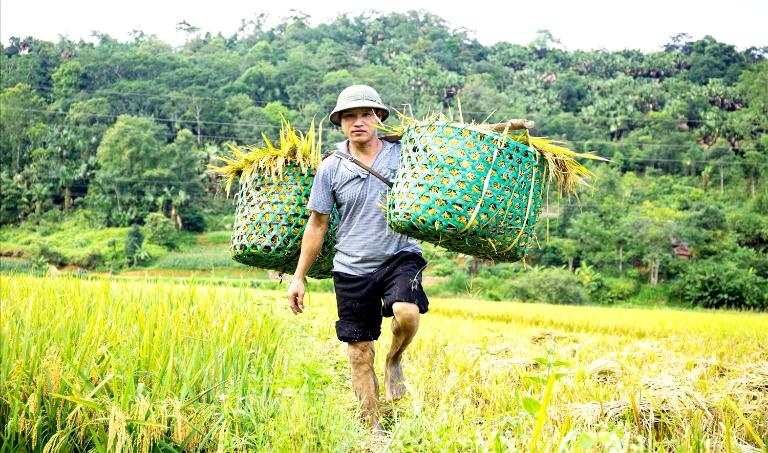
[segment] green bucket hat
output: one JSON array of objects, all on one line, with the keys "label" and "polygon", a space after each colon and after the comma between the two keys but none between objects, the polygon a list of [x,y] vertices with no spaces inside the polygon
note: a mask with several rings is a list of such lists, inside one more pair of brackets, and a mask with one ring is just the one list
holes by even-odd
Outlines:
[{"label": "green bucket hat", "polygon": [[353,85],[346,88],[339,94],[336,106],[329,116],[331,123],[337,126],[341,126],[340,119],[340,113],[345,110],[368,107],[378,109],[384,111],[383,122],[389,115],[389,108],[385,106],[376,90],[369,86],[365,85]]}]

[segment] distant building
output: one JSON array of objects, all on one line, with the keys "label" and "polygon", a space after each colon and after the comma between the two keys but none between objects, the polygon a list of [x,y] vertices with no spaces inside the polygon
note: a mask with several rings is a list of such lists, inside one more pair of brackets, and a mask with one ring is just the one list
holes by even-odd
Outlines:
[{"label": "distant building", "polygon": [[673,245],[673,252],[676,256],[686,260],[690,260],[690,252],[687,244],[675,244],[677,245]]}]

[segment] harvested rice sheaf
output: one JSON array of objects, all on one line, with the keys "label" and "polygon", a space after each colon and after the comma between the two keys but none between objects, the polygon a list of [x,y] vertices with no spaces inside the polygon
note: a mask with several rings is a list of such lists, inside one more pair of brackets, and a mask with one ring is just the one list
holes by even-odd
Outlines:
[{"label": "harvested rice sheaf", "polygon": [[322,125],[318,126],[316,133],[313,119],[306,134],[294,129],[288,120],[283,117],[281,123],[279,147],[275,147],[266,135],[262,133],[265,146],[261,147],[250,145],[239,147],[230,143],[226,144],[232,153],[232,157],[224,156],[218,157],[225,165],[221,166],[209,165],[208,170],[227,179],[226,192],[228,195],[233,182],[239,178],[241,182],[250,179],[257,173],[268,174],[275,182],[282,176],[287,165],[295,165],[299,167],[302,173],[306,174],[308,170],[317,168],[321,160],[322,132]]},{"label": "harvested rice sheaf", "polygon": [[605,421],[616,421],[631,413],[636,419],[636,423],[648,431],[658,428],[658,423],[668,423],[672,420],[690,421],[694,414],[699,414],[706,426],[711,426],[714,418],[709,405],[702,395],[688,385],[679,382],[671,376],[658,376],[658,377],[642,379],[637,393],[633,393],[630,398],[619,400],[573,404],[569,406],[569,413],[577,423],[589,426],[594,426]]},{"label": "harvested rice sheaf", "polygon": [[[578,426],[593,427],[608,422],[617,422],[622,419],[632,419],[640,432],[658,432],[669,430],[673,436],[684,436],[684,432],[679,429],[684,426],[696,425],[717,442],[722,442],[727,433],[726,424],[730,425],[731,441],[739,446],[740,451],[761,451],[766,447],[763,440],[768,433],[768,362],[750,363],[734,369],[728,378],[706,395],[697,391],[685,376],[664,375],[640,379],[637,388],[625,389],[623,398],[607,401],[598,401],[570,404],[565,411]],[[590,369],[598,368],[598,373],[605,368],[596,361],[589,365]]]},{"label": "harvested rice sheaf", "polygon": [[[246,146],[240,147],[230,144],[231,156],[218,158],[225,164],[221,166],[208,166],[210,171],[225,178],[227,194],[235,181],[239,180],[236,215],[230,252],[234,260],[243,264],[290,274],[295,270],[300,253],[301,239],[310,214],[306,208],[315,172],[321,161],[321,125],[316,132],[313,120],[306,135],[294,129],[284,117],[277,147],[263,134],[264,147]],[[309,271],[309,276],[319,278],[329,277],[332,264],[334,236],[337,216],[334,212],[331,216],[331,223],[320,255]]]}]

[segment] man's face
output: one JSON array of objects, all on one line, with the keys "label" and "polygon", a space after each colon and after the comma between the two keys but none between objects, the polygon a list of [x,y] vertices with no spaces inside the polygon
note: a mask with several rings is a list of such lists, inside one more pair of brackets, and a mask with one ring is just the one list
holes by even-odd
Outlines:
[{"label": "man's face", "polygon": [[356,108],[343,111],[340,114],[340,119],[342,130],[346,137],[352,142],[360,144],[366,144],[375,139],[377,135],[377,130],[374,126],[379,123],[379,119],[374,109],[368,108]]}]

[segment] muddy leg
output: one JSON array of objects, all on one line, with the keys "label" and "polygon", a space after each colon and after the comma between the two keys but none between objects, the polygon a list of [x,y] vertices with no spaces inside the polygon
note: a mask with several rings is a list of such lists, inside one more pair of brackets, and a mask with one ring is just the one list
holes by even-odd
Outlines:
[{"label": "muddy leg", "polygon": [[348,351],[352,370],[351,375],[352,385],[355,393],[362,407],[364,417],[375,431],[382,431],[379,424],[378,403],[379,388],[374,368],[374,364],[375,350],[373,341],[348,342]]},{"label": "muddy leg", "polygon": [[393,307],[394,317],[392,321],[392,329],[393,335],[392,344],[389,352],[386,357],[385,374],[385,396],[387,401],[396,401],[403,397],[406,391],[405,380],[402,370],[401,362],[402,354],[410,343],[418,330],[420,315],[418,305],[404,302],[394,302]]}]

